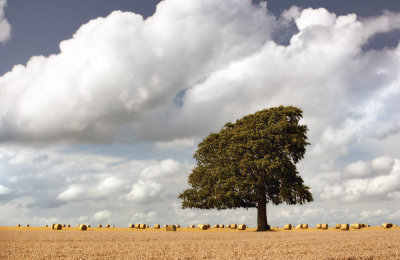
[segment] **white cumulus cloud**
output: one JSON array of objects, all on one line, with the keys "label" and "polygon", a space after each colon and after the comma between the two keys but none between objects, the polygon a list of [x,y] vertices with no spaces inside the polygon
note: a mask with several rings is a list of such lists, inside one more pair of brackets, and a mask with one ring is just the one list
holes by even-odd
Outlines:
[{"label": "white cumulus cloud", "polygon": [[5,17],[4,12],[5,7],[7,6],[7,0],[0,0],[0,43],[3,42],[5,42],[10,39],[11,35],[11,26]]},{"label": "white cumulus cloud", "polygon": [[2,185],[0,185],[0,195],[7,194],[10,192],[10,189]]},{"label": "white cumulus cloud", "polygon": [[152,181],[145,181],[139,180],[139,182],[133,185],[131,190],[126,196],[127,199],[130,200],[143,203],[147,202],[152,199],[158,198],[160,194],[162,187],[159,183]]}]

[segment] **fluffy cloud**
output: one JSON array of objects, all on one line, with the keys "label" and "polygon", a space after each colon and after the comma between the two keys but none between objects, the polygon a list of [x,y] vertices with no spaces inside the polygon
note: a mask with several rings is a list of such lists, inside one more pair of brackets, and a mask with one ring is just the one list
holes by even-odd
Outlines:
[{"label": "fluffy cloud", "polygon": [[[94,223],[104,220],[114,220],[114,223],[123,224],[128,223],[133,215],[139,213],[149,213],[158,203],[159,214],[166,210],[171,203],[177,203],[179,193],[186,187],[187,177],[192,167],[190,163],[177,161],[172,159],[158,160],[128,160],[124,158],[74,152],[73,154],[61,152],[53,148],[39,149],[4,146],[0,150],[0,202],[0,210],[7,210],[8,220],[4,218],[4,224],[11,225],[10,221],[22,221],[44,214],[48,217],[62,219],[66,223],[80,223],[84,220]],[[106,215],[104,211],[109,212],[110,216]]]},{"label": "fluffy cloud", "polygon": [[94,214],[93,219],[96,221],[108,220],[111,216],[110,212],[107,210],[102,210],[104,211],[99,211]]},{"label": "fluffy cloud", "polygon": [[2,42],[6,42],[11,36],[11,26],[8,22],[4,15],[4,10],[7,4],[7,0],[0,0],[0,43]]},{"label": "fluffy cloud", "polygon": [[338,174],[328,181],[321,180],[313,181],[314,186],[320,195],[320,199],[327,200],[361,201],[378,201],[385,200],[392,201],[396,198],[400,191],[400,159],[394,159],[386,157],[380,157],[369,162],[361,161],[353,162],[346,166],[342,175]]},{"label": "fluffy cloud", "polygon": [[[97,18],[84,25],[74,34],[73,38],[60,43],[60,53],[49,57],[32,57],[26,66],[18,65],[0,79],[0,141],[31,141],[78,140],[101,142],[114,138],[122,126],[131,124],[135,126],[144,122],[147,117],[157,117],[157,113],[175,105],[174,100],[179,92],[202,80],[214,71],[253,52],[269,39],[272,28],[272,16],[265,15],[266,7],[251,5],[250,1],[237,1],[233,3],[222,1],[196,1],[184,2],[176,0],[172,0],[159,3],[156,14],[144,21],[140,15],[116,11],[105,18]],[[158,118],[160,125],[164,119]]]},{"label": "fluffy cloud", "polygon": [[0,195],[7,194],[10,192],[9,188],[6,187],[2,185],[0,185]]}]

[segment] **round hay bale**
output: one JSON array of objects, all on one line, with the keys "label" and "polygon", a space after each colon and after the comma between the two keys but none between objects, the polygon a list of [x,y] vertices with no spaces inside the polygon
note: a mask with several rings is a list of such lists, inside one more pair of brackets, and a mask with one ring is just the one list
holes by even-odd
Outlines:
[{"label": "round hay bale", "polygon": [[154,227],[154,229],[160,229],[160,224],[155,224]]},{"label": "round hay bale", "polygon": [[349,224],[341,224],[341,228],[339,228],[343,231],[348,231],[349,229]]},{"label": "round hay bale", "polygon": [[321,224],[320,229],[325,229],[323,230],[328,229],[328,224]]},{"label": "round hay bale", "polygon": [[134,227],[136,229],[140,229],[140,224],[135,224]]},{"label": "round hay bale", "polygon": [[225,227],[223,223],[222,225],[221,223],[220,228],[224,228]]},{"label": "round hay bale", "polygon": [[316,229],[321,229],[321,224],[317,224],[316,227]]},{"label": "round hay bale", "polygon": [[102,228],[102,225],[100,224],[96,227],[101,228]]},{"label": "round hay bale", "polygon": [[302,225],[303,224],[298,224],[296,227],[296,229],[301,229]]},{"label": "round hay bale", "polygon": [[106,224],[105,228],[106,226],[106,228],[110,228],[110,224]]},{"label": "round hay bale", "polygon": [[215,228],[219,228],[219,226],[220,225],[216,224],[212,227]]},{"label": "round hay bale", "polygon": [[341,224],[336,224],[335,227],[335,229],[340,229],[341,228]]},{"label": "round hay bale", "polygon": [[290,224],[285,224],[284,226],[284,230],[291,230],[293,226]]},{"label": "round hay bale", "polygon": [[147,225],[145,224],[140,224],[139,227],[141,229],[146,229]]},{"label": "round hay bale", "polygon": [[134,224],[130,224],[129,227],[130,228],[135,228],[135,225]]},{"label": "round hay bale", "polygon": [[87,229],[87,225],[83,224],[79,225],[79,230],[84,231],[88,230]]},{"label": "round hay bale", "polygon": [[199,224],[198,227],[198,229],[205,230],[209,229],[208,228],[208,225],[204,224]]},{"label": "round hay bale", "polygon": [[89,225],[86,227],[90,228],[92,226]]},{"label": "round hay bale", "polygon": [[181,226],[179,225],[177,225],[177,228],[181,228]]},{"label": "round hay bale", "polygon": [[363,228],[367,227],[367,225],[363,223],[362,225],[361,223],[361,228]]},{"label": "round hay bale", "polygon": [[195,225],[190,225],[189,228],[195,228]]},{"label": "round hay bale", "polygon": [[43,226],[47,228],[49,226],[47,224]]},{"label": "round hay bale", "polygon": [[60,224],[53,224],[52,229],[57,230],[62,230],[62,225]]},{"label": "round hay bale", "polygon": [[237,229],[237,224],[231,224],[230,227],[232,229]]},{"label": "round hay bale", "polygon": [[177,230],[177,226],[175,225],[169,225],[166,227],[166,231],[176,231]]},{"label": "round hay bale", "polygon": [[308,224],[302,224],[301,227],[303,229],[308,229],[309,225],[308,227]]},{"label": "round hay bale", "polygon": [[26,227],[29,227],[31,225],[27,224],[26,223]]},{"label": "round hay bale", "polygon": [[246,230],[246,225],[245,224],[242,224],[238,225],[238,230]]},{"label": "round hay bale", "polygon": [[351,223],[351,227],[354,229],[361,229],[361,224],[359,223],[353,223],[352,225]]},{"label": "round hay bale", "polygon": [[383,223],[382,226],[383,228],[387,229],[392,227],[393,225],[390,223]]},{"label": "round hay bale", "polygon": [[22,225],[18,224],[17,223],[17,227],[20,227]]},{"label": "round hay bale", "polygon": [[169,225],[163,225],[163,228],[165,228]]},{"label": "round hay bale", "polygon": [[230,228],[231,225],[226,225],[226,228]]},{"label": "round hay bale", "polygon": [[71,227],[69,223],[67,226],[67,227]]}]

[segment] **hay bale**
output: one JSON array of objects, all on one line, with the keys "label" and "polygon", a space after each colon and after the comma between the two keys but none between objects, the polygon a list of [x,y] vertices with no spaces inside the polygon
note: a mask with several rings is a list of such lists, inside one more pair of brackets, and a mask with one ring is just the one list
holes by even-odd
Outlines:
[{"label": "hay bale", "polygon": [[66,225],[64,224],[61,226],[66,227]]},{"label": "hay bale", "polygon": [[52,227],[53,230],[62,230],[62,225],[60,224],[53,224]]},{"label": "hay bale", "polygon": [[223,223],[222,225],[221,223],[220,228],[224,228],[225,227]]},{"label": "hay bale", "polygon": [[173,225],[169,225],[166,227],[166,231],[176,231],[177,230],[177,226]]},{"label": "hay bale", "polygon": [[317,224],[316,227],[316,229],[321,229],[321,224]]},{"label": "hay bale", "polygon": [[96,227],[101,228],[102,228],[102,225],[100,224]]},{"label": "hay bale", "polygon": [[131,224],[130,223],[129,228],[135,228],[135,224]]},{"label": "hay bale", "polygon": [[340,229],[341,228],[341,224],[336,224],[335,227],[335,229]]},{"label": "hay bale", "polygon": [[292,225],[290,224],[285,224],[284,226],[284,230],[291,230],[292,229]]},{"label": "hay bale", "polygon": [[71,227],[69,223],[67,226],[67,227]]},{"label": "hay bale", "polygon": [[216,224],[212,227],[215,228],[219,228],[219,226],[220,225]]},{"label": "hay bale", "polygon": [[237,224],[231,224],[230,227],[232,229],[237,229]]},{"label": "hay bale", "polygon": [[302,225],[303,224],[298,224],[296,227],[296,229],[301,229]]},{"label": "hay bale", "polygon": [[106,226],[106,228],[110,228],[110,224],[106,224],[105,228]]},{"label": "hay bale", "polygon": [[177,228],[181,228],[181,226],[179,225],[177,225]]},{"label": "hay bale", "polygon": [[361,228],[366,228],[367,226],[367,224],[363,224],[365,223],[361,224]]},{"label": "hay bale", "polygon": [[154,229],[160,229],[160,224],[155,224],[154,227]]},{"label": "hay bale", "polygon": [[387,229],[392,227],[393,225],[390,223],[383,223],[382,226],[383,228]]},{"label": "hay bale", "polygon": [[341,224],[340,230],[341,229],[342,231],[346,231],[349,230],[349,224]]},{"label": "hay bale", "polygon": [[49,226],[47,224],[43,226],[47,228]]},{"label": "hay bale", "polygon": [[17,227],[20,227],[22,225],[18,224],[17,223]]},{"label": "hay bale", "polygon": [[199,224],[198,227],[198,229],[205,230],[209,229],[208,228],[208,225],[204,224]]},{"label": "hay bale", "polygon": [[325,229],[323,230],[328,229],[328,224],[321,224],[320,229]]},{"label": "hay bale", "polygon": [[188,227],[192,228],[195,228],[195,225],[191,225]]},{"label": "hay bale", "polygon": [[226,225],[226,228],[230,228],[230,225]]},{"label": "hay bale", "polygon": [[86,226],[88,225],[82,224],[80,225],[79,226],[79,230],[84,231],[86,231],[88,227]]},{"label": "hay bale", "polygon": [[29,227],[31,225],[27,224],[26,223],[26,227]]},{"label": "hay bale", "polygon": [[308,229],[309,225],[308,227],[308,224],[301,224],[301,228],[304,229]]},{"label": "hay bale", "polygon": [[393,224],[393,227],[398,227],[398,225],[397,224]]},{"label": "hay bale", "polygon": [[90,228],[92,226],[89,225],[86,227]]},{"label": "hay bale", "polygon": [[359,223],[353,223],[352,225],[351,223],[351,227],[354,229],[361,229],[361,224]]},{"label": "hay bale", "polygon": [[245,224],[242,224],[238,225],[238,230],[246,230],[246,225]]},{"label": "hay bale", "polygon": [[139,229],[146,229],[147,227],[147,225],[145,224],[139,224]]}]

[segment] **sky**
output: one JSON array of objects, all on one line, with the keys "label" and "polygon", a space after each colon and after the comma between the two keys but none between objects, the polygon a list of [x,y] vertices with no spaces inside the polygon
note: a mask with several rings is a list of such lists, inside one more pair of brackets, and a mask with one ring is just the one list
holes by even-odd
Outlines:
[{"label": "sky", "polygon": [[302,122],[308,126],[309,145],[304,159],[297,166],[305,184],[311,188],[314,201],[305,205],[267,205],[269,225],[309,223],[366,223],[377,225],[386,222],[400,223],[400,155],[398,147],[400,139],[400,3],[394,0],[374,1],[305,1],[196,0],[134,1],[120,0],[52,1],[0,0],[0,225],[66,223],[111,224],[124,227],[132,223],[156,224],[243,223],[256,227],[256,209],[214,210],[181,209],[181,201],[176,197],[188,186],[187,179],[195,163],[192,157],[200,141],[209,134],[220,130],[225,123],[262,109],[282,105],[295,105],[303,110]]}]

